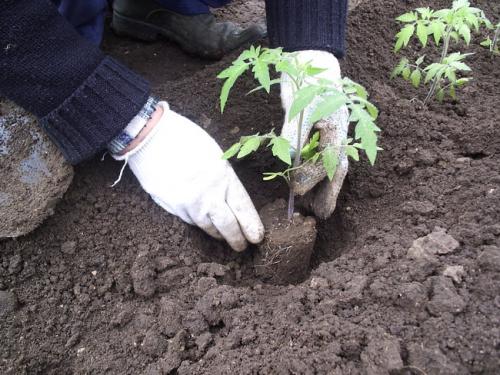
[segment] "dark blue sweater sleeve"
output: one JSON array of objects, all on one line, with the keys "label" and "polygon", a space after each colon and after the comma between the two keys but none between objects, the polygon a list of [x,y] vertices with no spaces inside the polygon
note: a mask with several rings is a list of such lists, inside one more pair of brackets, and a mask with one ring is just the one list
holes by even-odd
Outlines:
[{"label": "dark blue sweater sleeve", "polygon": [[284,47],[287,51],[310,50],[322,50],[330,52],[340,58],[345,55],[345,38],[347,7],[347,0],[266,0],[266,8],[268,27],[268,33],[272,47]]},{"label": "dark blue sweater sleeve", "polygon": [[140,110],[149,96],[150,88],[148,82],[116,61],[106,56],[97,48],[81,37],[48,0],[3,0],[0,12],[0,94],[15,102],[40,118],[41,125],[71,163],[76,163],[91,156],[105,147],[107,142],[117,135]]}]

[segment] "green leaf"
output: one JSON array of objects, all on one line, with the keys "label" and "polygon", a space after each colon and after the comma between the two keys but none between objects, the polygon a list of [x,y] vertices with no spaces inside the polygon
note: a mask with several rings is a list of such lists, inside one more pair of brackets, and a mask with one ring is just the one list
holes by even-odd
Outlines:
[{"label": "green leaf", "polygon": [[241,143],[238,142],[238,143],[233,144],[229,149],[225,151],[222,157],[225,160],[227,160],[231,158],[237,154],[241,147]]},{"label": "green leaf", "polygon": [[421,73],[419,69],[415,69],[412,73],[410,77],[410,79],[412,83],[412,84],[416,89],[420,85],[421,79]]},{"label": "green leaf", "polygon": [[408,80],[411,74],[411,70],[409,66],[407,66],[403,69],[402,74],[402,75],[405,80]]},{"label": "green leaf", "polygon": [[368,112],[372,118],[374,120],[376,120],[378,118],[379,112],[376,106],[370,102],[367,101],[365,104]]},{"label": "green leaf", "polygon": [[463,38],[467,45],[469,45],[471,40],[471,35],[470,28],[465,24],[463,24],[460,28],[458,32]]},{"label": "green leaf", "polygon": [[323,68],[319,68],[311,66],[308,66],[305,71],[307,76],[315,76],[324,72],[328,70],[328,69]]},{"label": "green leaf", "polygon": [[442,38],[445,31],[445,27],[444,23],[437,21],[433,22],[429,25],[429,28],[433,36],[435,44],[438,46]]},{"label": "green leaf", "polygon": [[301,89],[296,92],[295,98],[291,106],[288,121],[292,121],[296,116],[310,104],[311,104],[317,94],[321,91],[321,86],[311,85],[305,87]]},{"label": "green leaf", "polygon": [[403,46],[405,47],[408,45],[409,41],[415,30],[415,26],[412,24],[413,25],[408,25],[401,29],[402,30],[398,33],[396,35],[397,40],[395,48],[395,52],[399,51]]},{"label": "green leaf", "polygon": [[269,69],[268,65],[262,61],[258,60],[257,60],[252,70],[254,73],[255,78],[257,79],[261,86],[265,89],[267,93],[269,93],[271,84]]},{"label": "green leaf", "polygon": [[408,65],[409,61],[407,58],[402,58],[395,68],[391,74],[390,78],[392,79],[401,74],[404,68]]},{"label": "green leaf", "polygon": [[396,18],[396,20],[401,22],[406,23],[413,22],[417,20],[417,16],[416,14],[412,12],[408,12]]},{"label": "green leaf", "polygon": [[359,153],[358,148],[357,148],[352,145],[347,145],[345,149],[346,155],[356,161],[359,161]]},{"label": "green leaf", "polygon": [[238,159],[242,158],[248,155],[253,152],[257,151],[260,146],[261,142],[261,138],[258,136],[250,136],[246,141],[241,148],[237,156]]},{"label": "green leaf", "polygon": [[415,63],[417,66],[421,64],[424,60],[425,59],[425,55],[420,56],[418,59],[417,59]]},{"label": "green leaf", "polygon": [[430,81],[436,76],[440,69],[443,69],[444,66],[442,64],[436,63],[432,63],[423,70],[426,71],[426,76],[424,82],[426,84]]},{"label": "green leaf", "polygon": [[361,140],[361,144],[372,166],[375,162],[378,150],[377,143],[377,138],[376,131],[379,130],[368,116],[368,119],[362,118],[357,124],[355,128],[355,138]]},{"label": "green leaf", "polygon": [[318,149],[320,135],[319,131],[315,131],[313,135],[308,143],[302,148],[301,153],[302,157],[306,160],[308,160],[312,158],[316,152],[317,147]]},{"label": "green leaf", "polygon": [[455,83],[455,85],[459,87],[464,85],[470,81],[470,78],[462,78],[458,79]]},{"label": "green leaf", "polygon": [[466,71],[470,71],[471,69],[468,65],[462,62],[456,61],[455,62],[451,62],[450,65],[458,70]]},{"label": "green leaf", "polygon": [[[246,95],[248,95],[260,90],[264,89],[264,87],[263,86],[259,86],[249,91]],[[270,81],[270,86],[281,83],[281,79],[277,78]]]},{"label": "green leaf", "polygon": [[234,65],[226,70],[219,74],[218,78],[227,78],[221,90],[220,99],[221,112],[223,112],[228,99],[229,92],[234,85],[236,81],[249,67],[249,65],[244,63],[239,65]]},{"label": "green leaf", "polygon": [[323,151],[322,158],[323,165],[328,177],[330,181],[333,179],[338,163],[338,153],[336,153],[334,148],[331,145],[326,147]]},{"label": "green leaf", "polygon": [[492,41],[488,36],[488,38],[480,43],[481,46],[486,47],[490,47],[492,45]]},{"label": "green leaf", "polygon": [[269,181],[281,176],[283,175],[280,173],[270,172],[266,172],[262,174],[264,175],[263,179],[265,181]]},{"label": "green leaf", "polygon": [[298,75],[298,71],[296,67],[287,59],[282,59],[284,60],[279,61],[275,66],[276,71],[286,73],[291,76],[296,76]]},{"label": "green leaf", "polygon": [[457,79],[455,71],[456,70],[451,67],[445,70],[445,75],[448,79],[451,82],[455,82]]},{"label": "green leaf", "polygon": [[291,147],[290,142],[286,139],[282,137],[274,137],[268,145],[272,146],[272,150],[273,156],[277,157],[284,162],[289,165],[291,165],[291,160],[290,151]]},{"label": "green leaf", "polygon": [[366,89],[361,85],[353,82],[353,86],[357,95],[362,98],[366,100],[368,98],[368,94]]},{"label": "green leaf", "polygon": [[311,116],[310,121],[314,123],[329,116],[339,110],[342,106],[346,104],[346,97],[342,94],[338,93],[336,96],[335,94],[326,96],[318,105]]},{"label": "green leaf", "polygon": [[423,47],[425,47],[427,43],[428,39],[428,31],[426,25],[421,22],[420,21],[417,25],[416,32],[418,38]]}]

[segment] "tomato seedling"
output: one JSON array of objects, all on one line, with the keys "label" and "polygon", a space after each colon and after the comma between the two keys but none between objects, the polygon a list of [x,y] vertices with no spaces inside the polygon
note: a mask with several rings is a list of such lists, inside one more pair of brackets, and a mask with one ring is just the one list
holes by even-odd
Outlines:
[{"label": "tomato seedling", "polygon": [[463,61],[472,54],[457,52],[449,53],[450,44],[453,40],[458,43],[463,41],[468,47],[471,41],[471,31],[478,31],[482,25],[488,26],[489,22],[482,10],[470,6],[469,0],[455,0],[450,8],[435,11],[429,8],[420,8],[397,17],[396,20],[404,24],[400,31],[396,34],[395,53],[408,45],[414,35],[425,49],[428,44],[432,40],[437,48],[441,45],[440,59],[425,66],[426,55],[422,55],[413,63],[404,56],[392,72],[391,78],[401,76],[406,80],[411,82],[416,87],[420,86],[423,77],[423,84],[430,84],[430,89],[424,101],[425,105],[435,96],[441,103],[447,92],[454,100],[456,96],[456,88],[461,87],[472,79],[467,77],[458,78],[457,73],[470,72],[470,67]]},{"label": "tomato seedling", "polygon": [[[242,158],[258,150],[264,145],[271,150],[273,155],[288,166],[282,171],[264,173],[264,180],[271,180],[279,176],[286,180],[290,188],[288,217],[292,217],[294,209],[294,193],[290,183],[293,176],[293,172],[303,167],[305,162],[314,163],[321,163],[329,179],[333,179],[338,163],[339,151],[345,152],[348,156],[357,161],[359,160],[359,149],[364,151],[370,163],[374,165],[379,149],[377,142],[377,134],[380,130],[375,123],[378,116],[378,110],[368,99],[368,94],[364,87],[347,78],[335,82],[319,77],[326,70],[315,67],[310,62],[300,63],[296,53],[285,53],[281,48],[271,49],[252,46],[250,49],[246,50],[226,69],[219,74],[217,78],[225,80],[220,95],[221,113],[225,109],[230,91],[239,77],[249,70],[260,85],[251,91],[265,90],[269,94],[272,86],[281,82],[279,78],[271,79],[272,71],[287,74],[293,85],[293,101],[286,121],[291,121],[298,117],[297,134],[302,134],[305,118],[305,109],[312,104],[314,108],[309,121],[315,123],[332,115],[345,105],[350,112],[349,122],[356,122],[354,139],[349,139],[341,145],[341,150],[336,149],[330,144],[321,146],[318,132],[313,133],[307,144],[303,145],[299,136],[296,145],[291,145],[288,140],[275,134],[274,129],[266,134],[256,134],[242,137],[225,152],[223,156],[227,160],[233,157]],[[294,161],[290,154],[294,155]]]},{"label": "tomato seedling", "polygon": [[496,55],[500,55],[500,49],[499,44],[500,40],[500,23],[499,23],[495,26],[489,25],[488,29],[494,29],[493,36],[491,39],[488,35],[487,39],[480,43],[481,45],[482,46],[488,48],[492,54]]}]

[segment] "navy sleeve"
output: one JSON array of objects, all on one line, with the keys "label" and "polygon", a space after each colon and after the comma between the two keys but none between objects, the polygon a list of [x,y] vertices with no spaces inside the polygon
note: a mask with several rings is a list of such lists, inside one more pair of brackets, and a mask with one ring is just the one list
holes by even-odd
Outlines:
[{"label": "navy sleeve", "polygon": [[330,52],[340,58],[345,55],[345,36],[347,9],[347,0],[266,0],[266,8],[269,36],[272,47],[284,47],[287,51],[310,50],[322,50]]},{"label": "navy sleeve", "polygon": [[150,87],[148,82],[113,59],[104,55],[99,49],[82,38],[58,12],[54,5],[48,0],[3,0],[0,12],[0,94],[16,103],[39,117],[42,126],[70,162],[74,164],[93,155],[105,147],[108,142],[121,131],[140,110],[149,96]]}]

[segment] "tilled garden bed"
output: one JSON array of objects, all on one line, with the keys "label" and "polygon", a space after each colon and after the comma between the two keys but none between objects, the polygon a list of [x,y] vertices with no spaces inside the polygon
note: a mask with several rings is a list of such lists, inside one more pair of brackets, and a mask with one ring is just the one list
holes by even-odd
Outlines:
[{"label": "tilled garden bed", "polygon": [[[474,80],[458,92],[459,100],[432,103],[427,109],[412,98],[426,96],[423,89],[417,91],[401,80],[387,78],[398,59],[392,52],[395,17],[417,6],[448,7],[449,1],[417,1],[384,0],[361,4],[349,17],[348,54],[342,63],[343,73],[367,87],[380,110],[381,154],[374,168],[366,162],[352,163],[334,216],[317,224],[317,239],[307,280],[295,285],[275,286],[255,274],[255,247],[241,255],[168,214],[152,202],[128,170],[116,188],[110,188],[121,166],[108,158],[101,163],[100,157],[76,167],[73,183],[51,217],[30,236],[0,242],[0,374],[387,374],[496,374],[500,368],[500,82],[500,60],[479,47],[470,47],[475,54],[470,59]],[[193,60],[168,43],[142,44],[109,35],[104,48],[150,78],[158,95],[169,101],[174,109],[198,122],[226,148],[242,135],[278,128],[283,121],[278,91],[271,95],[234,95],[226,114],[220,115],[217,102],[221,83],[214,78],[239,52],[215,64]],[[274,200],[287,197],[287,189],[280,181],[262,182],[260,173],[270,170],[271,159],[255,156],[233,164],[259,210]],[[492,18],[499,19],[499,6],[494,1],[474,1]],[[244,94],[253,86],[249,79],[234,88]],[[178,140],[186,143],[186,152],[203,152],[189,149],[189,140]],[[255,0],[256,12],[262,12],[262,4]]]}]

